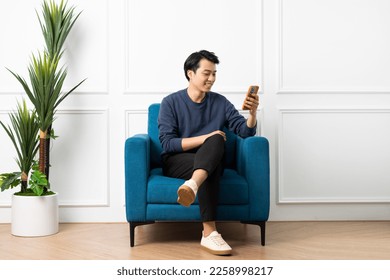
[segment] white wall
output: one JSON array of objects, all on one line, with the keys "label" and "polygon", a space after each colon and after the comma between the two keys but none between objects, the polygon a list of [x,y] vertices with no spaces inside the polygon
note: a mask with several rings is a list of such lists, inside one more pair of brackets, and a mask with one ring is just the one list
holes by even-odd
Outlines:
[{"label": "white wall", "polygon": [[[87,81],[60,106],[54,128],[59,137],[53,144],[51,178],[53,189],[60,194],[60,218],[62,222],[101,221],[124,221],[123,145],[127,136],[146,131],[147,108],[150,103],[159,102],[167,94],[187,86],[182,69],[183,62],[191,52],[203,49],[214,51],[220,58],[217,82],[213,89],[227,96],[239,108],[245,92],[250,84],[261,84],[259,116],[261,127],[259,133],[270,139],[271,157],[271,220],[373,220],[390,219],[390,176],[386,169],[390,166],[390,153],[387,145],[390,141],[390,78],[389,0],[203,0],[199,1],[179,0],[126,0],[120,1],[98,0],[68,1],[83,12],[69,38],[65,58],[69,70],[68,88],[87,76]],[[31,53],[42,48],[43,43],[34,9],[40,10],[41,1],[14,0],[0,4],[1,43],[0,48],[0,119],[7,121],[7,114],[22,96],[21,88],[4,67],[9,68],[26,76],[26,67]],[[0,132],[0,173],[15,169],[13,150],[6,135]],[[0,222],[10,222],[10,192],[0,193]]]}]

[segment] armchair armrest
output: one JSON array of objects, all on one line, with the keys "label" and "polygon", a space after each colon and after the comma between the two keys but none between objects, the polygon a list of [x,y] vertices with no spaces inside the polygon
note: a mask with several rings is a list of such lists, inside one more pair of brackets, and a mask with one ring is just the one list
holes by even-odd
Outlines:
[{"label": "armchair armrest", "polygon": [[146,217],[147,182],[150,171],[150,137],[146,134],[137,134],[127,139],[125,143],[125,190],[126,212],[127,221],[145,221]]},{"label": "armchair armrest", "polygon": [[246,178],[249,185],[249,201],[251,206],[249,216],[250,220],[264,221],[268,220],[269,211],[270,183],[269,151],[269,141],[264,137],[255,136],[242,139],[244,138],[237,137],[237,148],[236,152],[237,160],[237,170],[240,175]]}]

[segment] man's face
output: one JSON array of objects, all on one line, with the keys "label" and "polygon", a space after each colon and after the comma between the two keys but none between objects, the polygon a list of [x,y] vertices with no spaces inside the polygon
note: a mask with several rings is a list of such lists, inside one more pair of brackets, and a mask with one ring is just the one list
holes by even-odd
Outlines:
[{"label": "man's face", "polygon": [[190,79],[190,84],[200,91],[205,92],[206,92],[210,91],[212,86],[216,79],[216,65],[212,62],[205,59],[201,59],[199,63],[199,68],[194,72],[191,70],[188,71],[188,75]]}]

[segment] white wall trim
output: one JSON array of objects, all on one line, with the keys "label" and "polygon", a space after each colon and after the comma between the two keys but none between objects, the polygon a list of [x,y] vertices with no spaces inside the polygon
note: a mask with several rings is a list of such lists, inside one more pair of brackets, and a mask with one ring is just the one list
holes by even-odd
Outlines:
[{"label": "white wall trim", "polygon": [[311,89],[285,89],[281,88],[275,93],[278,94],[390,94],[390,89],[385,89],[381,90],[375,89],[370,90],[352,89],[343,90],[339,89],[331,90]]},{"label": "white wall trim", "polygon": [[[126,95],[135,94],[164,94],[164,95],[174,92],[169,88],[162,88],[157,90],[147,85],[143,86],[139,88],[131,86],[130,77],[131,59],[130,45],[131,47],[131,41],[129,28],[130,10],[131,1],[123,0],[123,4],[125,16],[125,32],[124,36],[125,40],[125,55],[124,53],[125,60],[124,71],[125,75],[124,80],[125,81],[123,93]],[[257,19],[258,31],[260,31],[253,35],[257,38],[255,40],[257,47],[255,58],[257,62],[256,69],[258,80],[253,82],[261,86],[258,94],[263,94],[264,80],[264,1],[261,0],[256,3],[256,8],[259,12],[259,16]],[[223,94],[236,94],[242,92],[242,87],[236,87],[228,88],[221,86],[221,89],[217,91]],[[244,88],[250,85],[243,85]],[[251,38],[248,38],[248,42],[250,42]]]},{"label": "white wall trim", "polygon": [[[130,133],[130,120],[133,115],[137,115],[148,116],[148,110],[125,110],[125,139],[129,138],[131,136]],[[143,131],[139,131],[140,134],[145,133],[147,133],[147,130]],[[144,123],[145,127],[147,128],[147,123]]]},{"label": "white wall trim", "polygon": [[109,136],[110,136],[109,130],[110,132],[109,109],[107,108],[94,108],[92,109],[85,108],[81,109],[68,109],[58,110],[56,114],[70,114],[75,115],[80,114],[97,115],[101,115],[105,116],[106,128],[106,133],[100,131],[99,134],[106,138],[106,150],[105,154],[106,160],[105,166],[106,174],[106,183],[102,185],[105,187],[104,196],[97,200],[85,201],[81,200],[73,201],[67,201],[65,202],[60,200],[59,203],[60,207],[110,207],[110,140]]},{"label": "white wall trim", "polygon": [[278,88],[275,94],[339,94],[390,94],[390,88],[371,88],[363,89],[360,87],[352,88],[354,87],[349,87],[345,89],[335,89],[305,88],[291,88],[285,87],[284,82],[284,77],[283,73],[284,67],[284,61],[283,52],[285,44],[283,38],[284,32],[283,28],[284,18],[283,19],[284,11],[284,4],[285,0],[278,0],[279,16],[279,40],[278,63],[279,67],[278,72]]},{"label": "white wall trim", "polygon": [[[106,133],[100,133],[106,137],[107,144],[106,153],[107,160],[105,168],[106,172],[107,182],[103,185],[105,188],[104,192],[104,196],[96,200],[86,201],[81,200],[73,201],[59,201],[59,207],[76,207],[74,208],[82,207],[109,207],[110,205],[109,201],[110,187],[110,176],[109,161],[110,157],[109,152],[110,151],[109,146],[109,112],[107,108],[103,109],[66,109],[57,111],[57,115],[61,115],[69,114],[73,115],[84,114],[90,114],[106,115]],[[0,208],[11,208],[11,201],[0,204]],[[0,110],[0,114],[7,114],[7,110]],[[13,190],[9,190],[7,191],[13,192]]]},{"label": "white wall trim", "polygon": [[324,197],[305,197],[293,199],[287,198],[283,196],[283,191],[285,187],[284,177],[283,160],[284,151],[283,148],[284,118],[286,115],[297,114],[307,114],[309,118],[311,114],[316,114],[320,113],[325,114],[339,113],[348,114],[354,113],[365,114],[377,114],[381,113],[390,114],[390,108],[317,108],[311,107],[313,108],[278,108],[278,121],[277,140],[278,142],[276,146],[276,164],[277,168],[276,173],[276,203],[279,204],[351,204],[364,203],[369,204],[386,203],[390,203],[390,197],[369,197],[365,198],[352,196],[346,198]]},{"label": "white wall trim", "polygon": [[[106,15],[104,19],[107,27],[106,36],[104,44],[106,45],[106,53],[104,58],[106,61],[107,67],[105,75],[106,83],[105,88],[95,90],[87,87],[83,90],[79,91],[75,90],[71,95],[109,95],[109,60],[110,54],[109,56],[110,51],[109,44],[109,11],[108,6],[109,0],[105,0],[105,7]],[[27,99],[27,97],[22,89],[22,85],[18,81],[18,90],[14,89],[0,89],[0,97],[3,95],[9,95],[14,96],[25,95]],[[83,84],[79,85],[82,86],[88,84],[88,77],[85,73],[86,76],[82,76],[72,85],[68,88],[64,88],[62,92],[68,92],[72,87],[76,85],[84,79],[86,79]],[[23,76],[30,86],[28,74]],[[25,65],[26,69],[30,64],[30,60],[26,60]],[[44,42],[42,41],[42,50],[44,47]],[[36,24],[39,24],[38,19],[36,19]],[[9,68],[12,70],[12,66],[6,66]],[[10,73],[8,74],[11,76],[13,75]],[[69,62],[65,62],[66,65]],[[76,27],[77,29],[77,22]]]}]

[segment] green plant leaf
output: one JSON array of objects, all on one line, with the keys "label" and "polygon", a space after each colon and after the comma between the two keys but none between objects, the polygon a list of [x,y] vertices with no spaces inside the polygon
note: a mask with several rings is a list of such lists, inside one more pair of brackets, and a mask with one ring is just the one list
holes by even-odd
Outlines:
[{"label": "green plant leaf", "polygon": [[55,135],[54,129],[52,127],[50,130],[50,136],[49,134],[50,139],[53,139],[54,140],[58,138],[60,136]]},{"label": "green plant leaf", "polygon": [[68,8],[67,6],[67,2],[62,0],[59,5],[55,3],[55,1],[52,0],[48,1],[44,1],[42,5],[42,18],[37,13],[41,28],[42,32],[46,45],[46,49],[48,53],[52,56],[56,54],[62,55],[62,51],[64,43],[68,35],[76,21],[82,12],[75,14],[75,9],[73,6]]},{"label": "green plant leaf", "polygon": [[14,172],[12,173],[6,173],[0,174],[0,185],[1,191],[3,191],[7,189],[11,189],[17,186],[21,183],[20,177],[22,173],[23,172]]},{"label": "green plant leaf", "polygon": [[30,177],[29,184],[30,188],[37,196],[41,196],[44,192],[45,188],[49,187],[48,186],[48,182],[45,174],[36,169],[37,167],[38,166],[34,166]]},{"label": "green plant leaf", "polygon": [[12,126],[6,125],[0,121],[1,125],[6,132],[13,144],[17,154],[17,158],[16,161],[19,167],[21,172],[29,173],[33,163],[33,160],[37,153],[38,149],[38,141],[37,137],[39,129],[39,127],[36,116],[35,111],[28,110],[25,100],[24,99],[22,104],[18,103],[17,111],[9,114],[10,121]]}]

